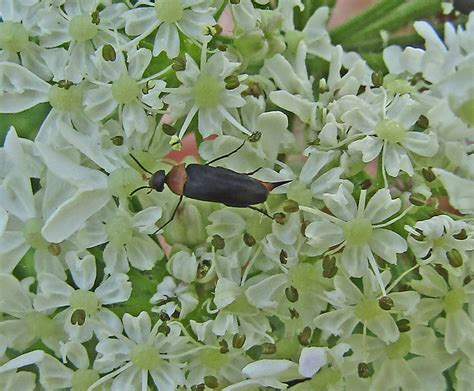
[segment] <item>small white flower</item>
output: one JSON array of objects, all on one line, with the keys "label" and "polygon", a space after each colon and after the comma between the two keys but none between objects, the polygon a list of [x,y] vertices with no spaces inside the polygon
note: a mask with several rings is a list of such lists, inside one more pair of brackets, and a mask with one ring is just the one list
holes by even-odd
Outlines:
[{"label": "small white flower", "polygon": [[108,216],[104,222],[106,235],[108,242],[103,253],[106,273],[112,273],[116,272],[123,273],[128,272],[130,265],[140,270],[150,270],[158,260],[162,258],[164,254],[162,248],[148,236],[157,230],[155,223],[161,216],[162,211],[160,207],[151,207],[141,211],[132,217],[124,208],[118,209],[114,215]]},{"label": "small white flower", "polygon": [[365,206],[365,189],[361,192],[358,206],[350,193],[341,185],[336,194],[326,194],[323,198],[327,207],[334,215],[330,215],[315,209],[304,207],[299,208],[303,210],[315,214],[320,218],[308,225],[304,234],[309,238],[309,245],[313,247],[316,255],[322,254],[335,245],[339,249],[343,248],[341,259],[341,265],[350,276],[360,277],[367,274],[369,263],[378,277],[380,286],[383,292],[385,287],[380,280],[379,269],[374,257],[374,253],[391,264],[397,264],[397,254],[402,253],[407,250],[407,243],[401,236],[394,232],[384,228],[396,220],[401,216],[383,223],[401,208],[401,199],[392,200],[388,189],[379,189]]},{"label": "small white flower", "polygon": [[[144,79],[143,74],[150,63],[152,56],[149,50],[141,48],[137,50],[128,51],[126,59],[121,52],[117,53],[115,61],[106,61],[99,50],[93,58],[95,68],[88,80],[87,87],[84,92],[84,112],[95,121],[99,121],[110,115],[118,108],[118,115],[126,136],[130,137],[134,131],[145,133],[150,127],[148,113],[155,112],[162,108],[163,104],[159,97],[165,86],[165,82],[153,79],[170,69],[168,68],[154,75]],[[149,86],[147,94],[142,91],[145,86]]]},{"label": "small white flower", "polygon": [[113,42],[122,46],[128,39],[122,34],[117,32],[125,25],[121,16],[127,9],[126,5],[121,3],[110,4],[104,4],[104,8],[98,12],[97,8],[100,2],[96,1],[78,2],[70,0],[65,0],[61,6],[51,5],[46,5],[38,11],[36,17],[39,18],[38,25],[40,32],[39,36],[41,46],[48,48],[55,48],[68,44],[67,54],[62,56],[63,61],[61,65],[55,64],[54,71],[62,68],[61,74],[55,75],[57,81],[63,79],[78,83],[86,75],[91,65],[91,58],[95,50],[106,43]]},{"label": "small white flower", "polygon": [[118,333],[115,337],[101,340],[96,347],[98,355],[94,363],[94,368],[102,373],[110,372],[91,386],[93,388],[112,378],[111,390],[138,389],[147,389],[149,374],[156,388],[164,391],[175,391],[178,386],[185,384],[184,371],[186,367],[186,350],[188,346],[188,338],[181,336],[181,327],[177,324],[169,324],[169,331],[166,335],[158,331],[162,322],[157,322],[152,329],[151,320],[147,313],[141,312],[136,318],[126,313],[123,318],[124,330],[127,336]]},{"label": "small white flower", "polygon": [[[163,100],[168,103],[171,117],[176,120],[185,115],[185,119],[178,136],[182,138],[195,114],[198,113],[198,130],[205,137],[214,134],[221,134],[223,121],[225,120],[247,135],[252,133],[242,126],[234,116],[235,109],[244,106],[245,101],[240,94],[248,87],[242,84],[232,89],[226,89],[225,79],[236,71],[240,64],[228,60],[223,53],[219,51],[207,59],[207,42],[202,46],[200,66],[196,64],[192,57],[186,54],[186,69],[175,74],[182,83],[179,87],[166,89],[169,94]],[[243,79],[246,75],[240,75],[239,80]]]},{"label": "small white flower", "polygon": [[[73,340],[83,342],[92,339],[92,333],[109,335],[111,330],[115,330],[120,327],[120,321],[114,313],[103,306],[127,301],[131,294],[131,284],[128,280],[128,275],[116,273],[105,278],[93,291],[97,274],[95,258],[91,254],[81,255],[70,252],[65,257],[76,289],[54,275],[43,273],[38,276],[38,293],[34,301],[34,308],[41,311],[49,311],[63,307],[67,307],[55,317],[64,322],[64,328]],[[102,323],[108,327],[103,330]]]},{"label": "small white flower", "polygon": [[387,92],[383,88],[376,93],[370,92],[358,97],[352,96],[344,96],[341,101],[349,99],[352,103],[353,108],[341,116],[342,120],[359,132],[366,135],[364,138],[351,142],[348,147],[350,151],[358,151],[362,153],[363,161],[367,163],[373,160],[382,153],[382,161],[383,169],[391,176],[396,178],[401,170],[412,176],[414,171],[409,152],[422,156],[431,157],[435,155],[438,149],[438,141],[435,133],[431,132],[427,133],[411,131],[411,128],[423,112],[422,106],[408,95],[395,96],[391,99],[387,99]]},{"label": "small white flower", "polygon": [[[159,313],[163,311],[169,315],[175,314],[178,310],[180,319],[185,318],[189,313],[195,309],[199,302],[196,296],[195,290],[193,286],[182,282],[178,284],[172,277],[167,276],[158,284],[156,293],[151,297],[150,302],[156,305],[152,310],[153,311]],[[176,303],[176,299],[180,304]]]},{"label": "small white flower", "polygon": [[206,26],[213,26],[216,22],[212,15],[213,9],[210,5],[211,2],[207,0],[154,0],[154,2],[140,2],[138,6],[125,13],[125,29],[126,33],[132,36],[137,36],[132,42],[140,42],[158,28],[153,45],[153,56],[158,56],[162,51],[166,52],[169,58],[177,57],[180,51],[180,40],[179,31],[189,38],[201,41],[205,40]]},{"label": "small white flower", "polygon": [[474,239],[471,235],[471,229],[465,221],[454,221],[451,217],[444,215],[439,215],[423,221],[419,221],[412,227],[405,226],[405,229],[412,234],[408,238],[408,243],[411,249],[419,260],[420,264],[425,264],[433,262],[444,264],[444,266],[448,266],[448,252],[454,249],[458,252],[462,258],[467,259],[466,251],[474,250]]}]

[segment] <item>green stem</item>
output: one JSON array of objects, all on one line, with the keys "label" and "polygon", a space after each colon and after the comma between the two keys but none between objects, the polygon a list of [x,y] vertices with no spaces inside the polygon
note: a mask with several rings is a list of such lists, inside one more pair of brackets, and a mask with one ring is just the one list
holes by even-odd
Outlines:
[{"label": "green stem", "polygon": [[441,8],[439,0],[418,0],[405,3],[384,16],[371,23],[347,39],[346,44],[354,44],[363,40],[372,39],[378,36],[381,30],[392,31],[396,30],[415,20],[424,18],[440,11]]},{"label": "green stem", "polygon": [[224,11],[228,4],[228,0],[223,0],[220,7],[219,8],[214,15],[215,20],[218,21],[220,17]]},{"label": "green stem", "polygon": [[382,0],[377,3],[362,13],[352,18],[343,24],[337,27],[330,32],[331,40],[333,44],[343,43],[347,40],[350,40],[353,35],[367,28],[392,11],[403,4],[405,0]]},{"label": "green stem", "polygon": [[[371,40],[345,45],[344,48],[346,51],[350,51],[365,52],[370,51],[374,52],[381,51],[386,47],[392,45],[397,45],[403,48],[409,46],[416,46],[414,47],[422,46],[424,42],[424,39],[416,33],[412,33],[404,35],[391,37],[385,44],[382,37],[378,37]],[[442,35],[444,26],[433,26],[435,30],[438,34]]]}]

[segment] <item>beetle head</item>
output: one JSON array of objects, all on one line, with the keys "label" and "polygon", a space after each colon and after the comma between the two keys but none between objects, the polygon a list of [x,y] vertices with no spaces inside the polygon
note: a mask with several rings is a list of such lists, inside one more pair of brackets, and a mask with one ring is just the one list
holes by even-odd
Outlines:
[{"label": "beetle head", "polygon": [[152,176],[149,181],[149,186],[153,189],[161,193],[164,189],[165,179],[166,175],[164,170],[157,170]]}]

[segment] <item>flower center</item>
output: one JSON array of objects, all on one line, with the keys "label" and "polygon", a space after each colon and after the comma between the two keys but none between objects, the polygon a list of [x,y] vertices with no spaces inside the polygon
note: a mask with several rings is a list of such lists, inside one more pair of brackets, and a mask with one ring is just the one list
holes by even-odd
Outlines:
[{"label": "flower center", "polygon": [[72,386],[71,391],[85,391],[95,382],[100,378],[100,376],[97,371],[90,369],[82,369],[80,368],[74,372],[71,380]]},{"label": "flower center", "polygon": [[92,17],[89,15],[79,15],[74,17],[70,20],[69,27],[69,33],[73,40],[77,41],[82,42],[92,39],[96,35],[98,31],[98,26],[92,22]]},{"label": "flower center", "polygon": [[16,52],[20,52],[26,48],[28,44],[29,40],[29,34],[28,32],[21,23],[9,21],[4,22],[0,22],[0,49],[4,49],[8,51]]},{"label": "flower center", "polygon": [[392,343],[385,347],[385,352],[388,358],[393,360],[397,359],[401,359],[407,355],[410,351],[411,347],[411,339],[407,333],[402,333],[399,338],[396,342]]},{"label": "flower center", "polygon": [[288,281],[289,285],[294,287],[300,292],[309,290],[314,289],[314,287],[318,285],[318,279],[316,269],[312,264],[306,263],[300,263],[294,267],[289,269],[288,274]]},{"label": "flower center", "polygon": [[129,219],[124,216],[114,216],[106,222],[105,230],[109,240],[113,245],[127,245],[131,240],[133,236],[133,228],[131,227]]},{"label": "flower center", "polygon": [[201,108],[217,107],[221,101],[221,97],[225,87],[224,82],[220,81],[213,77],[204,73],[202,73],[198,76],[197,80],[192,89],[194,100],[198,107]]},{"label": "flower center", "polygon": [[140,185],[141,178],[137,171],[131,168],[119,168],[110,173],[108,180],[108,187],[112,195],[123,198],[127,198],[132,191]]},{"label": "flower center", "polygon": [[354,312],[355,316],[362,321],[368,321],[373,319],[379,315],[383,311],[379,306],[378,301],[374,298],[365,298],[365,299],[356,305],[355,304]]},{"label": "flower center", "polygon": [[131,355],[131,360],[134,365],[144,370],[149,370],[158,369],[162,363],[164,359],[161,359],[159,350],[155,347],[150,345],[144,344],[137,344],[133,349]]},{"label": "flower center", "polygon": [[131,76],[127,75],[122,75],[120,78],[112,83],[112,95],[115,100],[120,104],[125,104],[130,102],[135,99],[138,95],[140,91],[140,87],[136,80],[134,80]]},{"label": "flower center", "polygon": [[52,107],[57,110],[61,112],[73,112],[78,110],[81,106],[82,100],[82,96],[80,91],[77,86],[71,86],[67,89],[54,85],[49,88],[48,95],[49,101]]},{"label": "flower center", "polygon": [[357,218],[355,219],[344,223],[343,228],[345,238],[348,244],[355,245],[361,245],[367,243],[373,233],[373,229],[372,225],[368,219],[364,218]]},{"label": "flower center", "polygon": [[226,305],[225,310],[233,314],[250,315],[255,315],[258,313],[257,312],[256,308],[251,305],[248,301],[244,293],[241,293],[234,301],[227,306]]},{"label": "flower center", "polygon": [[34,249],[43,249],[43,250],[47,249],[50,243],[45,240],[41,234],[42,223],[39,218],[31,218],[25,222],[23,229],[23,234],[26,242]]},{"label": "flower center", "polygon": [[451,314],[461,309],[464,303],[465,299],[465,293],[463,289],[462,288],[458,288],[447,292],[447,293],[444,298],[444,306],[446,313],[451,313]]},{"label": "flower center", "polygon": [[70,301],[70,306],[74,309],[81,309],[85,311],[87,315],[92,315],[97,312],[100,306],[99,300],[96,294],[87,290],[82,289],[78,289],[71,294]]},{"label": "flower center", "polygon": [[221,370],[228,362],[229,358],[227,354],[221,354],[218,350],[214,349],[206,349],[201,352],[201,359],[204,367],[215,370]]},{"label": "flower center", "polygon": [[56,322],[45,315],[37,312],[33,312],[28,314],[23,318],[25,321],[30,334],[38,338],[47,338],[53,336],[57,333],[56,326],[57,326]]},{"label": "flower center", "polygon": [[180,0],[159,0],[155,2],[155,7],[157,16],[162,22],[166,23],[171,24],[175,23],[183,17],[184,8]]},{"label": "flower center", "polygon": [[388,142],[393,143],[399,143],[404,140],[406,135],[406,131],[404,127],[399,123],[387,118],[382,120],[377,124],[375,128],[375,132],[379,137]]}]

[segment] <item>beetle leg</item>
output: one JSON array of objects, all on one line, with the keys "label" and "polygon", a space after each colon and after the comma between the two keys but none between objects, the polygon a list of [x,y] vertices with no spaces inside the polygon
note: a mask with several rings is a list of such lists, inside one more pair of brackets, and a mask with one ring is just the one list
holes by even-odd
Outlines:
[{"label": "beetle leg", "polygon": [[242,174],[247,175],[249,176],[254,174],[263,168],[264,167],[260,167],[250,172],[244,173]]},{"label": "beetle leg", "polygon": [[181,195],[177,204],[169,220],[155,231],[152,235],[154,235],[161,230],[173,220],[180,205],[183,199],[184,195]]},{"label": "beetle leg", "polygon": [[242,144],[234,150],[226,154],[213,159],[213,160],[207,162],[205,165],[209,165],[217,161],[228,157],[232,155],[241,149],[244,145],[246,141],[245,139]]},{"label": "beetle leg", "polygon": [[262,209],[249,205],[248,207],[247,205],[247,207],[260,213],[273,220],[273,217],[268,214],[267,212]]}]

